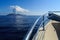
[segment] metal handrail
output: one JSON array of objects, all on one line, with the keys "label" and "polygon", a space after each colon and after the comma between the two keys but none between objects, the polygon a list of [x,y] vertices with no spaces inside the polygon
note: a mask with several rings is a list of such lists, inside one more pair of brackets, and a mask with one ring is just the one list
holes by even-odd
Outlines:
[{"label": "metal handrail", "polygon": [[[42,24],[44,29],[45,23],[44,25],[45,21],[44,23],[44,17],[46,15],[44,15],[40,17],[35,21],[35,22],[31,29],[28,33],[25,39],[25,40],[29,40],[34,29],[36,25],[39,20],[39,19],[43,17],[43,19],[36,33],[36,36],[37,36],[38,32],[40,27],[41,27]],[[37,40],[37,37],[36,37],[35,36],[35,40]]]}]

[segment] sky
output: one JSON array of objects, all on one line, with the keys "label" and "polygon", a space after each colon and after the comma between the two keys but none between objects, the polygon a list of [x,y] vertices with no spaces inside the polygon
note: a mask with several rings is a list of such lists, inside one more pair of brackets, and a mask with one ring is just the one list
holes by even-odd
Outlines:
[{"label": "sky", "polygon": [[49,11],[60,11],[60,0],[0,0],[0,14],[4,14],[4,15],[12,12],[12,9],[15,8],[17,12],[25,14],[24,13],[26,14],[33,15],[40,15],[48,12]]}]

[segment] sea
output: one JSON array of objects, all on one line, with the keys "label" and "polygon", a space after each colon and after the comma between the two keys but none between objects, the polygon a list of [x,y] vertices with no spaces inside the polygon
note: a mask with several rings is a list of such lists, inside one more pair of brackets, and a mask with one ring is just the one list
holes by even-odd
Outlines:
[{"label": "sea", "polygon": [[[42,23],[42,24],[41,28],[42,26],[43,28],[43,23],[42,22],[44,21],[45,25],[44,23],[45,26],[48,21],[46,20],[49,20],[46,15],[44,18],[46,19],[43,19],[43,16],[41,15],[39,16],[27,15],[13,14],[9,14],[7,15],[0,15],[0,40],[26,40],[24,39],[28,36],[27,35],[31,29],[38,18],[40,17],[39,21],[37,22],[33,30],[31,35],[30,36],[29,40],[33,40],[32,39],[36,33],[38,29],[39,28],[41,23]],[[47,22],[46,23],[46,21],[47,21]]]}]

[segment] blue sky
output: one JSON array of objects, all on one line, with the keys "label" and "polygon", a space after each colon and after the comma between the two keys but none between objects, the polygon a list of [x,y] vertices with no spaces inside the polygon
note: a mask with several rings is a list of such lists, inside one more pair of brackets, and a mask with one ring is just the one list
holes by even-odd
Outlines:
[{"label": "blue sky", "polygon": [[15,6],[16,5],[28,10],[32,12],[33,13],[27,13],[30,14],[34,14],[39,15],[48,11],[59,11],[60,9],[60,0],[0,0],[0,14],[6,14],[12,12],[12,9],[11,11],[10,6],[14,6],[13,5]]}]

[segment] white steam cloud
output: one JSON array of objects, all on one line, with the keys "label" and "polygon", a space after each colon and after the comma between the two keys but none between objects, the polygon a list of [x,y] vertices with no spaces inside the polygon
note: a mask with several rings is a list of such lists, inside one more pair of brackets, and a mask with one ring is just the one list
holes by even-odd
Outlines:
[{"label": "white steam cloud", "polygon": [[16,5],[17,6],[10,6],[10,8],[15,9],[16,9],[17,12],[26,13],[28,13],[30,11],[28,10]]}]

